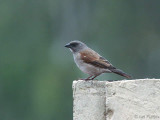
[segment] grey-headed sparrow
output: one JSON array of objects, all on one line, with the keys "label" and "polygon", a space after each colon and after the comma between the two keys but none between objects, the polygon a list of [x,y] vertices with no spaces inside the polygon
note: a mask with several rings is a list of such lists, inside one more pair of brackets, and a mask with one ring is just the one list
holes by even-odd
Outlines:
[{"label": "grey-headed sparrow", "polygon": [[87,45],[80,41],[74,40],[76,41],[71,41],[71,42],[65,45],[65,47],[69,48],[73,54],[74,60],[76,64],[83,73],[89,74],[89,77],[84,80],[92,80],[103,73],[115,73],[119,75],[123,76],[127,78],[131,78],[131,76],[125,73],[121,70],[117,69],[107,60],[101,56],[96,52],[87,46]]}]

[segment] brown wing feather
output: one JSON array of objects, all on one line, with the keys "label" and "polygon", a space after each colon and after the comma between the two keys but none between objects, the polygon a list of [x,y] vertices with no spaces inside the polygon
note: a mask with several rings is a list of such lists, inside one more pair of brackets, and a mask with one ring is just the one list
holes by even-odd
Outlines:
[{"label": "brown wing feather", "polygon": [[86,50],[88,51],[83,51],[79,54],[81,54],[81,58],[84,62],[92,65],[100,68],[109,69],[115,69],[115,67],[112,67],[114,66],[110,63],[108,62],[110,61],[108,61],[99,55],[99,54],[92,50]]}]

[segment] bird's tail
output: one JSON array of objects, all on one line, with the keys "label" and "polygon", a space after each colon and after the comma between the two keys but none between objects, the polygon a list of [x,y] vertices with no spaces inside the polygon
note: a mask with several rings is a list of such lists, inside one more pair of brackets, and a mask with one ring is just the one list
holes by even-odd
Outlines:
[{"label": "bird's tail", "polygon": [[122,76],[127,78],[131,78],[132,77],[121,70],[119,69],[113,69],[111,70],[114,74],[115,73]]}]

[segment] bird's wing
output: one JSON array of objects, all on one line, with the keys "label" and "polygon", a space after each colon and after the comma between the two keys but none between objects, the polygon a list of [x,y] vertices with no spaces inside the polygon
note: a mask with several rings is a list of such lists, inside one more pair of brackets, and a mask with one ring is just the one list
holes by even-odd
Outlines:
[{"label": "bird's wing", "polygon": [[97,53],[94,51],[90,49],[91,50],[87,50],[80,52],[81,56],[81,58],[85,63],[90,64],[96,67],[107,69],[115,69],[115,67],[108,61],[102,57]]}]

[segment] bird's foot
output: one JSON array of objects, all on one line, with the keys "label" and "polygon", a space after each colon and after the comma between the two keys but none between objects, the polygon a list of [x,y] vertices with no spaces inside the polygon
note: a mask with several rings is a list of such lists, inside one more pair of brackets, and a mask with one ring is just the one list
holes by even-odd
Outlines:
[{"label": "bird's foot", "polygon": [[84,80],[87,81],[92,80],[94,79],[90,79],[86,78],[88,79],[80,78],[78,79],[80,80]]},{"label": "bird's foot", "polygon": [[94,79],[92,79],[83,79],[86,81],[90,81]]}]

